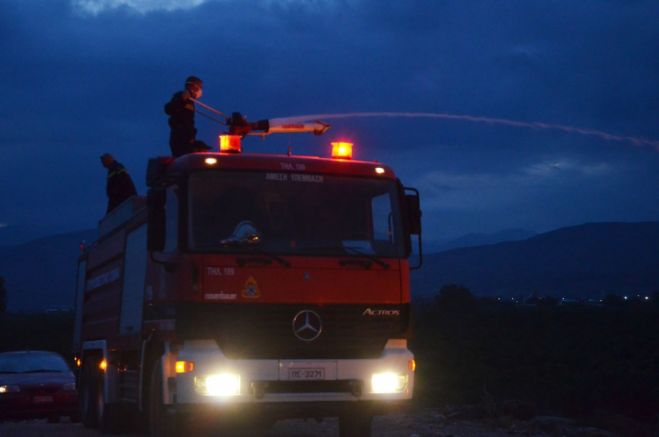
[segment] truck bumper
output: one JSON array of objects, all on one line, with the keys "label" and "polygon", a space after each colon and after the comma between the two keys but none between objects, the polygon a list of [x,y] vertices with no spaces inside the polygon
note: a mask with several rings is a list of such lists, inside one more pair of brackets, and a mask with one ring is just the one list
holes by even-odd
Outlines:
[{"label": "truck bumper", "polygon": [[[414,356],[407,348],[406,340],[389,340],[380,357],[371,359],[323,359],[239,360],[227,358],[214,341],[186,341],[175,356],[171,354],[165,357],[165,379],[166,383],[164,404],[184,412],[189,407],[205,406],[217,410],[250,410],[255,408],[263,412],[271,411],[276,417],[317,417],[320,405],[324,416],[340,415],[344,408],[366,408],[376,414],[390,406],[398,409],[400,403],[412,398],[414,383]],[[191,372],[176,373],[176,361],[193,363]]]}]

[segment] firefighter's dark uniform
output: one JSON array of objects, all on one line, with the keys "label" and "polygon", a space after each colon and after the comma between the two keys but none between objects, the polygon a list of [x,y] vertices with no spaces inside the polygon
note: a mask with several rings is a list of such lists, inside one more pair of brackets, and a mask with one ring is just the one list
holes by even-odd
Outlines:
[{"label": "firefighter's dark uniform", "polygon": [[195,137],[197,131],[195,127],[194,116],[194,102],[184,99],[184,91],[175,93],[170,101],[165,105],[164,110],[169,116],[168,122],[171,130],[169,143],[171,148],[172,156],[177,157],[197,150]]},{"label": "firefighter's dark uniform", "polygon": [[132,196],[136,195],[136,190],[133,182],[123,165],[114,160],[108,168],[106,191],[108,198],[107,214],[114,209],[125,200]]}]

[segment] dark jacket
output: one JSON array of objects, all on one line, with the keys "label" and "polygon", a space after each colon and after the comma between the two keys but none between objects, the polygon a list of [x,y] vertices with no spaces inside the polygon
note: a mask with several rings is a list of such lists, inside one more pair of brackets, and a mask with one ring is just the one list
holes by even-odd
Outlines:
[{"label": "dark jacket", "polygon": [[123,165],[115,161],[114,161],[108,169],[106,190],[108,198],[107,214],[114,209],[125,200],[132,196],[136,195],[136,190],[133,182]]},{"label": "dark jacket", "polygon": [[184,100],[183,96],[185,92],[181,91],[174,94],[172,98],[164,107],[165,113],[169,115],[170,137],[169,143],[171,148],[172,156],[177,157],[194,151],[196,132],[194,117],[195,110],[194,103],[190,100]]}]

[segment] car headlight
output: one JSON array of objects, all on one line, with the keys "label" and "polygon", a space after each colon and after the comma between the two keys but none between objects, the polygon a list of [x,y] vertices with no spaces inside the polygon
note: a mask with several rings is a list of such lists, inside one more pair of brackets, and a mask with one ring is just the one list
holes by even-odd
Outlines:
[{"label": "car headlight", "polygon": [[195,387],[198,392],[205,395],[217,397],[227,397],[240,395],[241,389],[241,380],[240,375],[233,373],[226,372],[224,373],[214,374],[203,376],[195,377]]},{"label": "car headlight", "polygon": [[15,385],[0,385],[0,394],[21,392],[19,391],[21,391],[19,386]]},{"label": "car headlight", "polygon": [[371,378],[371,393],[382,394],[402,393],[406,388],[408,383],[408,378],[407,374],[401,374],[393,372],[374,373]]}]

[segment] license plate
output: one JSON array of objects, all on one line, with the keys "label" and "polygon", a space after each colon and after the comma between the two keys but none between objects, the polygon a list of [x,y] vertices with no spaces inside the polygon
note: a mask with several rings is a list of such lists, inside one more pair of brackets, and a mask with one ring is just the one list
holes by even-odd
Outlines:
[{"label": "license plate", "polygon": [[325,379],[325,368],[290,368],[289,371],[289,380],[321,380]]},{"label": "license plate", "polygon": [[52,403],[53,401],[53,397],[51,396],[34,396],[33,399],[33,403],[37,404],[44,403]]}]

